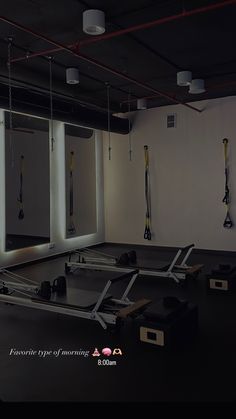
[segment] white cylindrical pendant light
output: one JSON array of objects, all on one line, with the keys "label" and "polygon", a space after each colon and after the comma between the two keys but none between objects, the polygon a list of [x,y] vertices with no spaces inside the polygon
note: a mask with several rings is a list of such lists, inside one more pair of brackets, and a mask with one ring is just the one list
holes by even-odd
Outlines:
[{"label": "white cylindrical pendant light", "polygon": [[177,73],[177,85],[182,86],[187,86],[191,84],[192,79],[192,75],[191,71],[181,71]]},{"label": "white cylindrical pendant light", "polygon": [[189,93],[192,94],[198,94],[203,93],[205,92],[205,88],[204,81],[203,79],[195,79],[193,80],[192,81],[189,89]]},{"label": "white cylindrical pendant light", "polygon": [[83,31],[88,34],[91,35],[99,35],[104,33],[105,31],[105,15],[103,11],[98,10],[94,9],[90,9],[83,12]]},{"label": "white cylindrical pendant light", "polygon": [[66,82],[69,84],[78,84],[79,82],[79,72],[77,68],[67,68],[66,71]]},{"label": "white cylindrical pendant light", "polygon": [[145,98],[141,98],[137,100],[137,109],[139,110],[143,110],[147,109],[147,100]]}]

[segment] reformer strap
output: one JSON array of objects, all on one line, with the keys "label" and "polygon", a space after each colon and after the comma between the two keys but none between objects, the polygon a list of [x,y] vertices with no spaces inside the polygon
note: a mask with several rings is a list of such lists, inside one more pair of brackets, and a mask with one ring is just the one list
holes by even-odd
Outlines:
[{"label": "reformer strap", "polygon": [[70,172],[70,190],[69,205],[70,223],[68,230],[68,231],[70,234],[74,234],[76,230],[74,224],[74,206],[73,187],[73,179],[74,161],[74,151],[71,151],[70,154],[70,168],[69,166]]},{"label": "reformer strap", "polygon": [[228,139],[224,138],[223,140],[224,154],[225,174],[225,194],[222,200],[222,201],[226,206],[226,216],[223,225],[224,228],[231,228],[233,225],[233,223],[231,219],[229,210],[230,200],[230,193],[228,183],[229,176],[228,161]]},{"label": "reformer strap", "polygon": [[148,147],[146,144],[144,147],[144,151],[145,171],[145,190],[146,210],[146,217],[145,224],[144,239],[151,240],[151,212],[150,193],[150,188],[149,169],[149,154]]},{"label": "reformer strap", "polygon": [[20,207],[18,215],[18,219],[20,220],[24,219],[23,201],[23,182],[24,164],[24,155],[21,155],[20,160],[20,181],[19,196],[17,199],[17,200],[19,203],[19,207]]}]

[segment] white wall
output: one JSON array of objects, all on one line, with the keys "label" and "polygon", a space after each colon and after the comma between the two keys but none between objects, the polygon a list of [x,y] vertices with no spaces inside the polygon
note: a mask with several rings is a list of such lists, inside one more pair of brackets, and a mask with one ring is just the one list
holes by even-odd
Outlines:
[{"label": "white wall", "polygon": [[103,191],[103,166],[102,143],[102,137],[100,132],[96,131],[95,135],[96,141],[96,185],[97,207],[97,232],[92,234],[66,239],[65,235],[66,229],[66,206],[65,175],[65,151],[64,124],[54,120],[54,136],[55,142],[53,152],[50,148],[50,236],[51,244],[55,244],[53,248],[49,248],[49,244],[44,244],[37,246],[6,252],[5,249],[5,152],[5,138],[4,111],[0,109],[0,267],[13,265],[42,258],[55,254],[59,254],[79,247],[83,247],[104,241],[104,214]]},{"label": "white wall", "polygon": [[[197,107],[204,110],[200,114],[180,105],[164,107],[136,112],[131,138],[133,147],[133,160],[129,162],[128,147],[128,136],[111,134],[112,154],[112,160],[108,161],[108,138],[104,132],[104,174],[105,208],[105,235],[106,241],[111,242],[169,246],[180,246],[193,243],[199,248],[221,250],[236,250],[236,227],[229,230],[222,228],[226,210],[222,200],[224,193],[224,167],[222,138],[229,138],[230,152],[229,156],[230,174],[231,206],[232,218],[236,225],[236,133],[235,118],[236,97],[231,97],[193,103]],[[153,240],[149,241],[143,239],[145,216],[144,175],[144,145],[149,145],[152,210],[152,226]],[[177,128],[166,129],[166,116],[170,113],[177,113]]]}]

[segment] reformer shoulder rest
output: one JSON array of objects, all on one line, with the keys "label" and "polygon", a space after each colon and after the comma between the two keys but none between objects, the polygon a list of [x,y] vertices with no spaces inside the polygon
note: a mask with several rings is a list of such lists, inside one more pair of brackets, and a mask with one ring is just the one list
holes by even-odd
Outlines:
[{"label": "reformer shoulder rest", "polygon": [[186,309],[189,303],[185,300],[179,300],[177,297],[171,296],[168,297],[165,297],[155,303],[152,303],[143,314],[143,315],[146,319],[164,321],[168,321],[176,317],[177,315],[178,314]]}]

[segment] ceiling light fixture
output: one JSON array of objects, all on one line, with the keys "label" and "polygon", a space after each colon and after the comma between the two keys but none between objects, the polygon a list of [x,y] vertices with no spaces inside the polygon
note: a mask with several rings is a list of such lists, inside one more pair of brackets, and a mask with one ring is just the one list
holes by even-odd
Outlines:
[{"label": "ceiling light fixture", "polygon": [[192,78],[192,72],[190,71],[181,71],[177,73],[177,85],[180,86],[189,86],[191,84]]},{"label": "ceiling light fixture", "polygon": [[143,110],[147,109],[147,100],[143,98],[141,98],[137,100],[137,109],[139,110]]},{"label": "ceiling light fixture", "polygon": [[79,82],[79,72],[77,68],[67,68],[66,71],[66,80],[67,84],[78,84]]},{"label": "ceiling light fixture", "polygon": [[83,12],[83,30],[86,34],[93,35],[100,35],[104,33],[105,31],[105,15],[103,11],[94,9],[90,9]]},{"label": "ceiling light fixture", "polygon": [[204,80],[202,79],[193,79],[190,85],[189,92],[191,94],[198,94],[203,93],[207,90],[205,90]]}]

